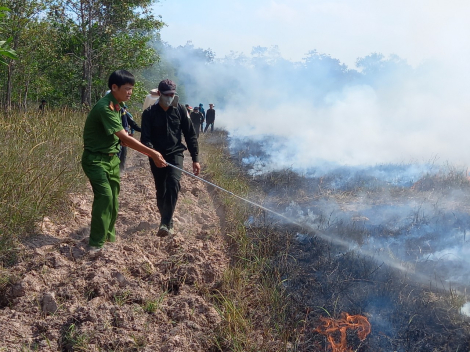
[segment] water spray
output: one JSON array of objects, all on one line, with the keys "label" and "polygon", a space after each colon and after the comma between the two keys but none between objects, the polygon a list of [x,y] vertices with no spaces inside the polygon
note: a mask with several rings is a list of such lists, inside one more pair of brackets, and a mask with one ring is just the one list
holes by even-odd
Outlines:
[{"label": "water spray", "polygon": [[[232,196],[272,214],[287,221],[287,222],[311,231],[317,236],[325,240],[348,249],[361,253],[362,255],[374,258],[380,257],[380,261],[388,266],[399,270],[414,277],[418,280],[424,283],[429,282],[430,278],[420,273],[415,271],[399,262],[398,261],[388,257],[379,256],[375,253],[360,247],[340,238],[331,232],[327,233],[324,231],[314,228],[308,224],[304,223],[300,223],[284,215],[250,200],[242,197],[202,178],[177,166],[167,163],[167,165],[203,182]],[[434,282],[438,287],[438,282],[431,279],[431,282]]]},{"label": "water spray", "polygon": [[264,210],[284,219],[285,220],[291,223],[299,226],[304,227],[305,226],[283,215],[263,206],[259,204],[242,197],[237,195],[233,193],[202,178],[197,176],[192,173],[185,170],[169,163],[166,164],[171,167],[181,171],[205,183],[210,185],[231,195],[234,197],[244,201],[252,205]]},{"label": "water spray", "polygon": [[[265,207],[257,203],[237,195],[232,192],[225,189],[187,171],[174,165],[167,163],[167,165],[191,176],[222,191],[231,195],[232,196],[275,215],[285,220],[290,223],[307,229],[315,233],[315,235],[325,240],[344,247],[351,249],[351,243],[337,237],[332,233],[326,233],[320,230],[316,229],[309,225],[300,223],[290,218],[271,209]],[[389,266],[400,270],[405,272],[409,272],[409,269],[397,262],[389,258],[381,258],[382,261]],[[375,254],[363,249],[357,247],[353,249],[364,254],[375,258]]]}]

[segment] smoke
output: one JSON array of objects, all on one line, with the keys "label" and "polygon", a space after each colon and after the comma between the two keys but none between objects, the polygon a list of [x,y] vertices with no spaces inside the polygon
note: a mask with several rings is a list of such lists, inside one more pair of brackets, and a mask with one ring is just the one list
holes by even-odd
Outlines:
[{"label": "smoke", "polygon": [[[159,46],[164,61],[175,65],[179,83],[184,85],[184,102],[193,105],[214,103],[216,111],[215,126],[229,131],[231,152],[243,155],[242,161],[251,167],[252,175],[288,168],[310,179],[328,178],[329,189],[345,190],[358,184],[376,188],[394,186],[409,188],[424,175],[430,176],[470,165],[470,150],[468,143],[470,102],[466,96],[469,89],[467,74],[457,65],[429,61],[413,67],[404,59],[392,54],[388,57],[375,53],[357,59],[355,68],[348,67],[339,60],[313,50],[307,53],[303,61],[295,62],[283,59],[277,47],[254,47],[249,56],[234,52],[222,59],[216,59],[212,51],[199,49],[190,43],[176,48],[166,45]],[[348,207],[332,200],[300,205],[292,204],[285,209],[273,208],[294,220],[326,232],[334,224],[346,236],[337,238],[337,242],[401,270],[405,268],[424,280],[432,277],[432,282],[457,283],[463,289],[467,281],[468,254],[466,230],[470,225],[469,215],[445,206],[439,207],[430,199],[395,201],[387,194],[383,194],[379,203],[366,196],[350,201]],[[462,195],[452,194],[448,201],[464,202]],[[326,218],[331,220],[330,227],[318,224]],[[346,237],[352,232],[364,234],[356,238]]]},{"label": "smoke", "polygon": [[282,58],[277,47],[268,48],[254,47],[250,56],[234,53],[222,59],[216,59],[210,50],[196,49],[190,43],[177,49],[164,45],[163,57],[177,66],[178,78],[185,88],[187,102],[191,105],[214,103],[216,107],[216,126],[228,130],[231,136],[240,143],[270,139],[270,144],[264,146],[266,157],[264,161],[267,170],[289,167],[301,171],[324,165],[351,166],[365,166],[394,163],[426,164],[431,162],[446,163],[465,166],[470,164],[470,149],[467,142],[468,118],[470,102],[466,97],[469,88],[464,72],[441,63],[430,62],[414,67],[395,55],[388,57],[375,53],[358,59],[355,68],[350,68],[328,55],[311,50],[301,62],[292,62]]},{"label": "smoke", "polygon": [[[377,204],[377,199],[364,199],[360,197],[355,200],[348,200],[347,204],[326,200],[313,201],[304,206],[292,201],[282,212],[282,217],[292,219],[291,223],[300,224],[317,236],[337,246],[338,256],[347,251],[353,251],[398,270],[417,281],[430,287],[446,290],[450,289],[463,295],[468,286],[470,257],[469,241],[470,215],[458,210],[459,204],[450,209],[446,199],[442,204],[434,199],[432,203],[424,197],[414,197],[417,199],[387,199],[387,204]],[[302,244],[308,243],[311,234],[297,233],[296,240]],[[252,219],[248,225],[252,225],[257,221]]]},{"label": "smoke", "polygon": [[[448,185],[455,192],[432,192],[432,185],[421,192],[411,189],[425,174],[429,179],[457,170],[465,170],[470,163],[470,150],[468,141],[470,102],[468,98],[470,76],[466,66],[470,58],[468,40],[458,33],[467,27],[465,15],[455,15],[464,3],[445,6],[435,3],[391,4],[357,1],[350,3],[319,4],[298,0],[297,12],[286,12],[277,2],[271,3],[271,10],[258,13],[275,20],[265,29],[270,31],[287,28],[296,27],[296,37],[292,36],[292,48],[302,42],[302,34],[330,32],[348,37],[351,44],[342,47],[362,46],[363,53],[371,37],[385,55],[373,52],[357,58],[335,57],[307,48],[302,60],[287,60],[278,47],[254,47],[250,53],[233,52],[218,60],[212,51],[195,48],[191,43],[179,47],[159,46],[164,61],[176,66],[177,79],[184,87],[185,98],[190,105],[214,103],[216,111],[215,126],[229,131],[231,152],[240,158],[259,179],[266,173],[287,168],[305,177],[303,186],[282,183],[283,189],[265,190],[267,195],[264,205],[310,230],[310,233],[296,233],[298,243],[308,243],[312,233],[335,246],[339,254],[354,251],[400,271],[429,287],[465,293],[470,278],[468,272],[469,260],[470,218],[467,211],[467,189],[456,191],[458,183]],[[382,305],[394,305],[393,300],[371,299],[366,311],[373,316],[376,328],[390,336],[400,329],[387,317],[380,315]],[[327,34],[318,47],[338,53],[343,49]],[[319,22],[297,17],[308,16],[310,7],[318,7],[322,14]],[[470,301],[461,308],[462,313],[470,316]],[[403,18],[397,15],[410,5],[413,9]],[[364,33],[344,33],[348,27],[361,29]],[[305,30],[305,23],[316,23],[316,30]],[[331,13],[337,14],[339,5],[342,18],[331,20]],[[257,219],[249,218],[245,226],[256,226]],[[297,194],[309,199],[290,202]],[[429,23],[415,21],[415,12]],[[315,192],[320,186],[327,190],[324,195]],[[373,13],[374,21],[367,20],[367,11]],[[414,57],[402,57],[403,52],[413,53]],[[404,36],[414,36],[413,40],[400,40]],[[381,10],[378,17],[371,7]],[[435,59],[422,61],[424,55]],[[389,55],[394,50],[402,56]],[[357,27],[358,17],[364,22]]]}]

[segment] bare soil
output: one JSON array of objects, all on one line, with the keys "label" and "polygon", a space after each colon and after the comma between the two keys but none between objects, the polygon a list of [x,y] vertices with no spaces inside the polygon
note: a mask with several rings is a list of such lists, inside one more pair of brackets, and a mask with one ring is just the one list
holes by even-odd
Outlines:
[{"label": "bare soil", "polygon": [[[227,252],[221,229],[221,220],[217,213],[217,208],[204,183],[184,174],[181,181],[181,190],[175,216],[175,234],[162,238],[156,236],[160,219],[156,204],[154,183],[146,157],[130,150],[127,170],[121,177],[120,210],[116,226],[118,240],[114,243],[107,243],[103,252],[93,257],[85,250],[88,238],[92,196],[91,187],[83,194],[73,194],[70,199],[73,221],[65,221],[46,217],[38,226],[37,233],[22,244],[20,259],[13,267],[2,269],[4,276],[14,276],[13,283],[7,287],[0,301],[0,351],[36,350],[50,351],[209,351],[213,343],[213,333],[222,319],[212,304],[204,297],[219,285],[219,280],[228,262]],[[185,154],[185,170],[192,170],[190,156]]]}]

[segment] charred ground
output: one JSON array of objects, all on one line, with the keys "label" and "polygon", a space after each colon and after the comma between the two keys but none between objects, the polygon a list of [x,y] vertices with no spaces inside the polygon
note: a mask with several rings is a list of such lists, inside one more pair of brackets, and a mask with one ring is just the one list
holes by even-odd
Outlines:
[{"label": "charred ground", "polygon": [[[284,285],[298,318],[303,310],[302,326],[298,328],[296,348],[300,351],[467,351],[470,347],[470,326],[467,317],[461,314],[461,307],[467,301],[468,270],[460,264],[448,260],[449,253],[439,252],[437,246],[453,241],[463,248],[470,246],[465,234],[470,229],[469,184],[464,172],[449,169],[445,172],[427,173],[414,180],[390,182],[365,170],[361,172],[339,169],[320,177],[299,175],[291,170],[285,170],[261,173],[257,145],[250,144],[250,148],[232,154],[247,171],[253,175],[253,183],[263,190],[265,205],[305,226],[291,225],[269,213],[250,221],[253,227],[273,226],[274,232],[285,230],[285,239],[282,245],[286,251],[272,260],[283,273]],[[318,334],[322,316],[338,320],[344,312],[353,315],[359,314],[367,317],[371,325],[371,333],[362,342],[354,329],[348,331],[346,344],[339,348],[333,348],[324,335]],[[398,175],[407,167],[403,165],[376,166],[373,171],[388,172]],[[340,331],[332,334],[334,341],[340,342]]]}]

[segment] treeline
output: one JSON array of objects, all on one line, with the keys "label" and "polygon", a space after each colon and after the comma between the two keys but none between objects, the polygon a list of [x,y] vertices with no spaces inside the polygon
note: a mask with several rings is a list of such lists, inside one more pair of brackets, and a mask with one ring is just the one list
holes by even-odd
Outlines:
[{"label": "treeline", "polygon": [[419,76],[422,72],[408,64],[407,61],[395,55],[385,56],[379,53],[374,53],[357,59],[353,68],[349,67],[334,57],[314,50],[307,51],[303,59],[296,62],[283,58],[277,46],[268,47],[256,46],[248,55],[238,52],[232,52],[222,58],[216,58],[211,49],[197,48],[190,42],[183,46],[173,47],[157,41],[151,44],[160,54],[162,63],[171,64],[178,82],[184,87],[187,99],[191,102],[214,102],[218,108],[227,109],[255,105],[271,110],[279,105],[304,103],[308,101],[317,105],[328,104],[328,100],[335,99],[348,87],[366,85],[375,90],[402,86],[405,81]]},{"label": "treeline", "polygon": [[295,62],[282,58],[278,47],[254,47],[249,55],[233,52],[223,58],[216,58],[211,49],[195,48],[190,41],[185,46],[171,47],[160,40],[159,32],[164,24],[161,18],[152,13],[152,6],[158,0],[0,0],[0,6],[9,9],[1,19],[0,42],[9,39],[8,46],[17,53],[18,59],[5,58],[6,65],[0,65],[0,104],[7,108],[24,108],[45,98],[50,106],[89,107],[105,93],[107,77],[115,69],[128,69],[138,77],[133,102],[141,101],[149,88],[154,88],[163,77],[177,80],[181,100],[192,104],[212,101],[220,108],[256,100],[262,106],[271,106],[285,101],[296,102],[299,97],[307,97],[317,104],[325,101],[325,97],[338,92],[351,85],[390,86],[417,73],[405,60],[395,56],[385,57],[377,52],[356,60],[356,67],[350,68],[337,59],[314,50],[307,51],[302,61]]},{"label": "treeline", "polygon": [[8,46],[17,53],[18,59],[4,58],[6,65],[0,66],[0,102],[6,109],[27,107],[29,103],[46,99],[50,105],[74,107],[90,106],[104,94],[109,73],[117,69],[135,70],[150,66],[159,60],[158,53],[148,45],[149,41],[159,37],[159,31],[164,24],[161,19],[152,14],[151,6],[156,0],[135,0],[127,1],[105,0],[0,0],[0,7],[8,8],[2,20],[0,40],[9,40]]}]

